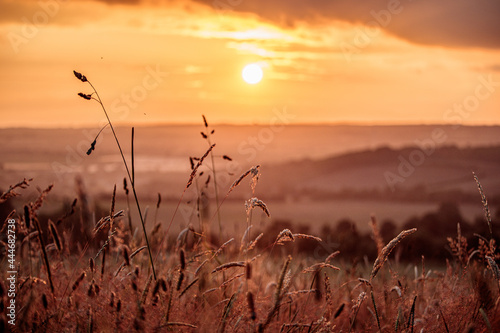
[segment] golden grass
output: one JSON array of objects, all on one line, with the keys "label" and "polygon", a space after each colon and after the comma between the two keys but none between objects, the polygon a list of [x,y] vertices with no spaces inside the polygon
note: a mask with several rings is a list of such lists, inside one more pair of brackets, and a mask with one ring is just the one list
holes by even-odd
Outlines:
[{"label": "golden grass", "polygon": [[[404,230],[380,249],[372,266],[353,266],[342,260],[342,254],[336,251],[323,258],[312,258],[295,252],[298,239],[319,243],[323,240],[315,236],[282,230],[270,244],[256,245],[265,233],[261,233],[252,241],[248,240],[251,224],[242,236],[241,245],[235,246],[233,236],[218,247],[201,241],[197,230],[190,227],[183,231],[182,242],[172,242],[158,258],[158,279],[154,282],[145,254],[146,244],[136,244],[132,251],[124,235],[128,232],[122,211],[115,212],[113,203],[108,216],[101,217],[93,234],[108,233],[97,248],[88,248],[89,253],[79,253],[80,259],[62,249],[68,246],[67,239],[58,235],[64,226],[49,221],[47,227],[51,243],[47,245],[36,213],[48,194],[47,189],[32,203],[26,203],[24,213],[25,227],[23,243],[29,243],[33,250],[22,254],[18,294],[16,300],[21,304],[37,304],[41,306],[25,306],[17,317],[19,329],[37,331],[84,330],[93,332],[108,331],[124,331],[261,332],[390,332],[432,331],[459,332],[469,329],[493,332],[500,323],[500,273],[497,262],[498,254],[494,239],[478,238],[478,248],[474,250],[465,241],[459,226],[456,239],[450,238],[451,253],[457,259],[455,264],[448,263],[446,272],[427,268],[421,257],[422,274],[412,274],[391,260],[391,252],[417,230],[413,229]],[[283,258],[272,249],[279,244],[285,253],[294,253],[294,260],[289,254]],[[97,277],[97,259],[101,253],[103,257],[101,274]],[[375,244],[379,243],[376,222],[372,220]],[[28,262],[33,262],[34,271],[27,270]],[[187,241],[189,230],[193,236],[196,241]],[[52,247],[58,252],[43,251]],[[73,278],[71,270],[80,272]],[[38,248],[42,256],[34,255]],[[382,268],[390,261],[389,269]]]},{"label": "golden grass", "polygon": [[[441,269],[425,266],[424,257],[416,262],[399,262],[390,256],[394,249],[405,245],[406,238],[417,232],[416,228],[403,230],[384,246],[375,217],[370,222],[377,253],[370,253],[354,262],[346,261],[337,250],[323,256],[299,251],[300,242],[310,242],[319,246],[325,242],[319,237],[280,228],[270,236],[259,230],[257,236],[252,236],[252,212],[256,207],[270,218],[269,207],[254,195],[259,177],[259,165],[243,173],[230,186],[224,199],[249,175],[252,197],[241,207],[247,216],[247,226],[243,234],[221,236],[213,244],[206,230],[187,225],[176,239],[164,237],[156,246],[157,255],[153,262],[146,232],[143,239],[134,239],[130,216],[117,206],[115,185],[111,199],[111,209],[98,217],[96,225],[83,226],[93,232],[86,245],[75,252],[65,233],[73,227],[63,221],[77,209],[90,214],[87,203],[73,201],[70,213],[42,227],[37,212],[50,193],[52,186],[47,187],[33,202],[24,204],[23,217],[12,211],[9,215],[25,223],[19,223],[18,244],[29,244],[28,248],[19,246],[19,271],[16,301],[19,306],[16,316],[16,330],[21,331],[46,332],[66,331],[109,332],[361,332],[495,332],[500,326],[500,271],[498,264],[500,257],[492,231],[493,223],[486,198],[478,178],[474,175],[481,196],[490,233],[490,239],[478,235],[475,249],[467,241],[458,225],[456,238],[448,238],[453,262],[444,257]],[[216,146],[210,143],[208,150],[192,167],[184,192],[200,177],[199,167]],[[0,203],[18,195],[14,190],[29,186],[29,180],[22,180],[0,196]],[[4,270],[0,282],[0,306],[5,307],[7,301]],[[3,314],[0,318],[0,332],[10,329]],[[136,201],[134,169],[128,176]],[[162,232],[155,216],[155,225],[151,237]],[[75,72],[75,76],[83,82],[88,82],[85,76]],[[125,177],[123,184],[128,199],[128,185]],[[223,201],[216,204],[216,217]],[[100,275],[98,257],[102,254]],[[372,264],[367,256],[377,257]],[[207,119],[203,116],[204,126],[208,129]],[[241,239],[241,244],[235,245],[234,239]],[[157,209],[162,200],[158,194]],[[84,197],[80,185],[79,196]]]},{"label": "golden grass", "polygon": [[[251,225],[247,227],[240,244],[234,245],[234,236],[218,246],[201,241],[207,237],[191,226],[181,232],[183,241],[171,242],[158,258],[158,278],[156,282],[150,272],[144,244],[135,244],[131,251],[130,238],[123,237],[129,232],[122,211],[115,212],[113,195],[109,216],[102,217],[97,224],[94,235],[106,233],[107,237],[95,248],[89,247],[77,257],[61,249],[69,246],[67,238],[58,235],[65,227],[49,221],[46,229],[51,236],[45,238],[36,211],[43,203],[49,191],[45,190],[33,203],[25,204],[23,242],[34,249],[21,254],[19,288],[16,301],[26,305],[17,316],[19,330],[44,331],[113,331],[266,332],[282,331],[287,332],[406,332],[429,331],[433,332],[494,331],[500,324],[500,272],[497,262],[499,256],[494,239],[478,237],[478,249],[471,249],[458,226],[456,239],[450,237],[450,249],[457,262],[448,264],[446,271],[425,268],[425,259],[421,257],[421,275],[415,263],[415,276],[391,259],[391,252],[417,230],[413,229],[404,230],[379,250],[373,265],[354,266],[342,260],[342,254],[336,251],[323,258],[314,258],[302,255],[295,250],[299,239],[321,244],[321,238],[284,229],[268,244],[256,245],[265,233],[259,233],[253,241],[248,240]],[[283,253],[294,253],[294,257],[273,253],[274,246],[280,244]],[[372,220],[374,243],[379,244],[376,222]],[[101,253],[103,257],[101,274],[97,276],[97,259]],[[36,268],[28,270],[29,261]],[[188,241],[189,230],[194,241]],[[52,247],[58,251],[43,251]],[[383,269],[389,261],[389,269]],[[79,271],[74,277],[72,271]]]}]

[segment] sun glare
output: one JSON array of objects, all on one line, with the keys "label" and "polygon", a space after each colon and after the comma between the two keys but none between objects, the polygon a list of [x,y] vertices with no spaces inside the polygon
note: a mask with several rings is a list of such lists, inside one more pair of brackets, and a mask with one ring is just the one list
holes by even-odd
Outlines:
[{"label": "sun glare", "polygon": [[245,82],[249,84],[256,84],[260,82],[262,80],[263,76],[263,72],[260,66],[256,64],[250,64],[246,66],[245,66],[242,72],[242,76]]}]

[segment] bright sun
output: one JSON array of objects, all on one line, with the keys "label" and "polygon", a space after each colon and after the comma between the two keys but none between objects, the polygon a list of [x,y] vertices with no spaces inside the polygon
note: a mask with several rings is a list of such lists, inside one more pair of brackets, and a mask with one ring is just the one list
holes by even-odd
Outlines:
[{"label": "bright sun", "polygon": [[245,66],[242,72],[242,76],[245,82],[249,84],[254,84],[258,83],[262,80],[263,76],[263,72],[260,66],[256,64],[250,64]]}]

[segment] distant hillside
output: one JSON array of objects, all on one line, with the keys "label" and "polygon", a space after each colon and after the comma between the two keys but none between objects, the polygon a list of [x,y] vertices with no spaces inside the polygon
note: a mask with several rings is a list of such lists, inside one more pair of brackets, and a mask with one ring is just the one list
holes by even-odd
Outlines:
[{"label": "distant hillside", "polygon": [[286,192],[288,196],[322,198],[365,197],[373,199],[408,200],[414,201],[439,199],[462,200],[480,200],[472,172],[477,174],[487,195],[492,199],[500,196],[500,146],[468,148],[458,148],[454,146],[445,146],[426,153],[416,147],[408,147],[396,149],[385,147],[372,150],[349,153],[316,161],[306,159],[290,163],[290,162],[264,167],[260,186],[264,186],[268,195],[279,196]]},{"label": "distant hillside", "polygon": [[[266,195],[282,198],[285,194],[295,197],[306,196],[317,198],[332,196],[338,198],[352,197],[356,199],[367,198],[426,200],[456,192],[461,195],[477,195],[471,176],[473,169],[477,172],[489,196],[496,195],[500,187],[497,180],[500,139],[500,126],[482,126],[418,125],[395,126],[307,125],[297,125],[280,127],[215,125],[212,140],[216,145],[214,152],[218,175],[227,179],[218,183],[221,188],[227,188],[236,177],[251,166],[260,164],[262,168],[262,179],[257,190],[265,190]],[[0,188],[7,188],[12,182],[27,178],[34,178],[34,185],[44,189],[48,184],[55,184],[53,194],[57,193],[72,196],[75,190],[75,177],[80,174],[91,194],[109,194],[115,184],[122,184],[125,173],[116,145],[108,129],[104,130],[97,141],[96,149],[89,157],[86,153],[99,128],[58,129],[0,129]],[[205,128],[201,125],[137,127],[135,133],[135,166],[137,185],[141,192],[154,198],[158,191],[166,197],[177,198],[182,191],[190,172],[189,156],[202,156],[208,145],[199,133]],[[446,138],[437,150],[425,158],[411,175],[398,178],[399,155],[408,160],[417,142],[430,139],[436,130],[444,131]],[[126,156],[130,161],[130,127],[118,127],[117,132]],[[231,156],[233,163],[221,159],[222,155]],[[245,197],[246,193],[235,193],[231,195]],[[413,153],[412,158],[419,157]]]}]

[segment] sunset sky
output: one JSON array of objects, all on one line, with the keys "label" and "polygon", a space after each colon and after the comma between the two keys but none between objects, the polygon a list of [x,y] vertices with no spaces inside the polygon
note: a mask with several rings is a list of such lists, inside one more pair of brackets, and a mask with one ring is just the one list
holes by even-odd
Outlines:
[{"label": "sunset sky", "polygon": [[[201,114],[205,114],[211,123],[269,124],[277,112],[288,112],[287,121],[294,123],[411,124],[429,123],[500,124],[500,2],[491,0],[321,1],[278,0],[114,1],[0,0],[0,127],[95,126],[104,119],[97,103],[81,99],[76,93],[91,93],[90,86],[77,80],[71,71],[76,70],[86,75],[99,92],[114,122],[124,124],[201,123]],[[258,63],[264,72],[262,81],[256,84],[246,84],[241,75],[244,65]]]}]

